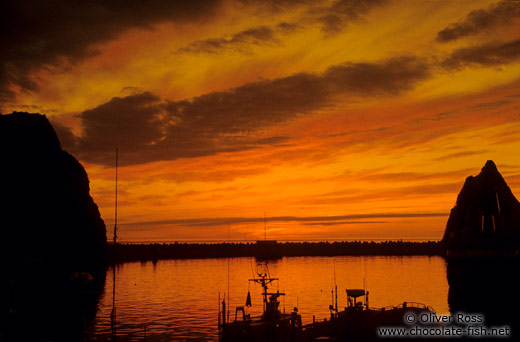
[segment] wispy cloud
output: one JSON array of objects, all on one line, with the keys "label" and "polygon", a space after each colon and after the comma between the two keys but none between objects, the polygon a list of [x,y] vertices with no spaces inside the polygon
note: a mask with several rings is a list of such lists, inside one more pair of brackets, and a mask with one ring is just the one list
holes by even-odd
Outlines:
[{"label": "wispy cloud", "polygon": [[384,223],[388,223],[388,221],[339,221],[335,222],[309,222],[303,223],[303,225],[310,226],[336,226],[340,225],[359,224],[373,224],[378,223],[376,224]]},{"label": "wispy cloud", "polygon": [[488,152],[487,150],[481,150],[477,151],[462,151],[444,155],[440,157],[433,159],[436,161],[443,161],[464,157],[478,155],[482,155]]},{"label": "wispy cloud", "polygon": [[[267,222],[301,222],[325,225],[328,224],[347,224],[360,223],[359,219],[398,218],[414,218],[437,217],[444,217],[449,215],[446,213],[375,213],[371,214],[348,215],[334,216],[325,216],[305,217],[287,216],[269,217]],[[125,226],[146,226],[171,225],[197,227],[213,227],[239,224],[260,223],[264,222],[264,217],[253,217],[249,218],[241,217],[225,217],[221,218],[207,218],[195,219],[173,220],[148,221],[121,223]],[[373,222],[361,222],[364,223],[375,223]]]},{"label": "wispy cloud", "polygon": [[514,18],[520,18],[520,2],[507,0],[497,2],[490,6],[489,8],[476,10],[469,13],[465,19],[459,22],[453,23],[437,33],[436,40],[440,42],[448,42],[460,39],[464,37],[475,35],[482,32],[494,29],[500,26],[504,26],[510,24]]},{"label": "wispy cloud", "polygon": [[327,35],[335,35],[340,33],[346,29],[350,23],[361,20],[363,16],[370,12],[373,8],[381,6],[387,2],[386,0],[336,0],[329,6],[325,6],[317,8],[313,8],[311,13],[309,13],[309,17],[315,17],[315,20],[322,25],[322,31]]},{"label": "wispy cloud", "polygon": [[283,35],[290,33],[297,29],[299,25],[283,22],[273,27],[267,26],[261,26],[241,31],[227,36],[195,41],[182,48],[178,49],[176,53],[186,53],[199,54],[203,53],[218,54],[228,51],[245,53],[249,53],[252,46],[274,46],[282,44]]}]

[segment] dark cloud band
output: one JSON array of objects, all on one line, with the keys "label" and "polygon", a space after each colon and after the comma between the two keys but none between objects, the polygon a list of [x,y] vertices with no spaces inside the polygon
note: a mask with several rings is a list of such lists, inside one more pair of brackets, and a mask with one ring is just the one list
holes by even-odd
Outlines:
[{"label": "dark cloud band", "polygon": [[452,52],[450,56],[441,62],[441,66],[448,69],[460,69],[467,66],[490,67],[498,66],[518,61],[520,58],[520,39],[504,43],[492,43],[458,49]]},{"label": "dark cloud band", "polygon": [[509,24],[514,18],[520,18],[520,2],[516,1],[501,1],[494,4],[487,9],[481,9],[471,12],[463,21],[451,24],[451,25],[438,32],[436,40],[440,42],[448,42],[476,34]]},{"label": "dark cloud band", "polygon": [[[261,146],[286,143],[290,138],[277,136],[264,136],[262,132],[272,126],[333,106],[335,97],[357,97],[392,96],[413,88],[415,84],[429,76],[429,66],[421,60],[409,56],[375,63],[348,63],[331,67],[321,74],[300,73],[288,77],[251,83],[230,90],[213,92],[187,100],[175,101],[162,100],[149,92],[112,100],[95,108],[85,111],[80,115],[84,134],[77,138],[74,144],[65,147],[83,160],[99,164],[112,165],[114,148],[118,146],[126,158],[121,158],[124,164],[141,164],[155,161],[212,155],[219,153],[253,149]],[[68,142],[71,136],[60,129]]]}]

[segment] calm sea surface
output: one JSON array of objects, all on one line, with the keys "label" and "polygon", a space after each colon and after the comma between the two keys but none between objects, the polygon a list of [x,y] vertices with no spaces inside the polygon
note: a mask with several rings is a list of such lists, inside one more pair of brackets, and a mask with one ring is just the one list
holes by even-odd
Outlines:
[{"label": "calm sea surface", "polygon": [[[261,286],[248,282],[257,267],[255,258],[233,258],[229,259],[206,259],[172,260],[142,263],[126,263],[116,267],[117,341],[154,341],[217,341],[218,299],[230,295],[230,317],[234,319],[235,307],[245,305],[248,289],[251,293],[253,305],[249,312],[254,315],[262,313]],[[298,306],[304,324],[311,323],[315,314],[317,320],[330,316],[328,307],[331,302],[331,290],[335,281],[338,287],[338,305],[341,310],[346,304],[346,288],[363,288],[365,278],[370,294],[370,307],[396,305],[405,301],[419,302],[432,306],[438,313],[448,313],[448,283],[446,275],[446,264],[443,258],[422,256],[403,257],[289,257],[269,262],[269,275],[280,279],[272,288],[287,293],[281,300],[281,307],[289,313],[294,306]],[[110,314],[112,307],[112,270],[109,270],[91,336],[94,341],[111,340]]]}]

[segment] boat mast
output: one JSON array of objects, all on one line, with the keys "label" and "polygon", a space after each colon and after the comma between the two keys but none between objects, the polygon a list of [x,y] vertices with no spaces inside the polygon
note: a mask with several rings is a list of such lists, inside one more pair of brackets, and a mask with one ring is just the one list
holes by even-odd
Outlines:
[{"label": "boat mast", "polygon": [[268,298],[267,300],[268,295],[271,295],[275,293],[268,293],[268,285],[274,281],[279,279],[277,278],[268,278],[267,274],[262,274],[258,273],[259,278],[248,279],[250,280],[248,281],[252,281],[261,285],[263,289],[263,294],[262,292],[263,300],[263,309],[265,313],[265,311],[267,306]]},{"label": "boat mast", "polygon": [[269,295],[273,295],[277,298],[280,296],[284,296],[285,294],[286,293],[281,293],[278,291],[275,293],[269,293],[268,290],[268,285],[274,282],[275,281],[279,281],[279,278],[271,278],[268,272],[267,266],[266,262],[265,272],[261,272],[257,271],[258,278],[254,277],[256,278],[249,279],[249,282],[253,282],[261,285],[263,289],[263,294],[262,292],[263,300],[263,307],[264,313],[265,313],[267,309],[268,297]]},{"label": "boat mast", "polygon": [[337,315],[338,311],[337,288],[336,278],[335,263],[335,259],[333,259],[333,263],[334,281],[334,286],[333,293],[335,289],[335,298],[333,299],[333,303],[334,309]]}]

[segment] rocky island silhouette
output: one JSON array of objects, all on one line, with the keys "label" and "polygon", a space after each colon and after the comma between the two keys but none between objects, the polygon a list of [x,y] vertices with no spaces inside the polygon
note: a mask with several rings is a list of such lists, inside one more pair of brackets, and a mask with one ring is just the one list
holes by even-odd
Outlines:
[{"label": "rocky island silhouette", "polygon": [[478,176],[469,176],[458,196],[456,204],[450,214],[442,242],[446,249],[447,258],[466,257],[490,257],[511,256],[518,257],[520,252],[520,204],[505,181],[493,161],[488,160]]},{"label": "rocky island silhouette", "polygon": [[520,299],[518,288],[520,284],[517,274],[520,267],[519,253],[520,249],[520,205],[492,160],[488,160],[478,175],[468,177],[457,198],[457,202],[451,212],[441,244],[444,248],[447,261],[446,270],[449,287],[448,302],[451,312],[474,312],[483,314],[488,326],[507,326],[511,328],[513,339],[517,337],[520,326],[517,316]]}]

